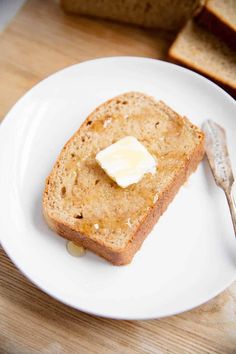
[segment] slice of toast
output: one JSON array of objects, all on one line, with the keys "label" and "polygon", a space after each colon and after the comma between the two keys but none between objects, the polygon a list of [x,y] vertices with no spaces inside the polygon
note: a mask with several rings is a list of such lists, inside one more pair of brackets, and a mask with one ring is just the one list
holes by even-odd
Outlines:
[{"label": "slice of toast", "polygon": [[[195,169],[202,158],[204,153],[204,134],[186,118],[178,115],[163,103],[141,93],[130,92],[109,100],[92,112],[72,138],[66,143],[47,180],[43,198],[43,209],[45,217],[50,227],[65,238],[79,244],[105,258],[116,265],[126,264],[130,262],[149,232],[170,203],[181,186]],[[158,161],[158,168],[155,174],[148,173],[137,183],[123,189],[110,179],[95,160],[96,153],[125,136],[135,136]]]},{"label": "slice of toast", "polygon": [[198,22],[202,25],[208,30],[213,33],[220,38],[226,43],[233,49],[236,50],[236,0],[207,0],[202,10],[197,17]]},{"label": "slice of toast", "polygon": [[186,25],[180,32],[169,50],[168,54],[170,61],[183,65],[202,74],[218,84],[231,94],[232,96],[236,98],[236,52],[228,47],[224,42],[220,40],[214,35],[192,21],[189,21]]}]

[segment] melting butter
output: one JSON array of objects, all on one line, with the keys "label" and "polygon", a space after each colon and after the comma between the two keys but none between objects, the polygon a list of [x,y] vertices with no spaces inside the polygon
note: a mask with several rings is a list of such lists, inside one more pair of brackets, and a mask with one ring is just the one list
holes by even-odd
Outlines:
[{"label": "melting butter", "polygon": [[154,158],[148,151],[135,137],[131,136],[126,137],[121,139],[115,143],[100,151],[96,156],[96,160],[106,173],[120,186],[124,188],[132,184],[140,181],[146,173],[155,173],[157,164],[157,162]]}]

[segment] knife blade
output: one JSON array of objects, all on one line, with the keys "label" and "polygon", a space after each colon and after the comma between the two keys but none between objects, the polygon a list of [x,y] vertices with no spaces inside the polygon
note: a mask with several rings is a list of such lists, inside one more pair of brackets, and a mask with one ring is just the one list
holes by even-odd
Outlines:
[{"label": "knife blade", "polygon": [[211,120],[207,120],[202,127],[205,134],[205,149],[209,164],[216,183],[225,193],[230,210],[234,231],[236,237],[236,207],[235,202],[233,196],[233,190],[234,178],[227,146],[227,142],[225,130],[218,124]]}]

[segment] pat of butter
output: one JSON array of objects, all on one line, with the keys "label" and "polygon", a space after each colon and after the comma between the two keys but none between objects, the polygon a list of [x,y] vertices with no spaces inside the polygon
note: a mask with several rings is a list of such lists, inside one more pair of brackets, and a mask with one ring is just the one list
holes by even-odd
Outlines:
[{"label": "pat of butter", "polygon": [[135,137],[131,136],[126,137],[121,139],[115,143],[100,151],[96,156],[96,160],[106,173],[120,186],[124,188],[132,184],[139,182],[146,173],[155,173],[157,163],[151,154],[147,150]]}]

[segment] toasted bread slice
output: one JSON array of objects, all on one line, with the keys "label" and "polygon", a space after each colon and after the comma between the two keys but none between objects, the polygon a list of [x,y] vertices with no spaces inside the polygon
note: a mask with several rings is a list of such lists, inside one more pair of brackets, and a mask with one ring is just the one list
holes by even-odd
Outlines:
[{"label": "toasted bread slice", "polygon": [[[45,217],[50,227],[66,239],[71,240],[100,255],[114,264],[119,265],[129,263],[149,232],[172,200],[180,187],[186,180],[191,172],[195,170],[204,153],[204,134],[186,118],[180,116],[163,103],[141,93],[130,92],[107,101],[90,114],[83,124],[70,140],[66,143],[47,180],[43,198],[43,208]],[[111,180],[98,164],[95,159],[96,153],[125,136],[135,136],[158,161],[158,168],[156,174],[147,173],[141,181],[124,189]]]}]

